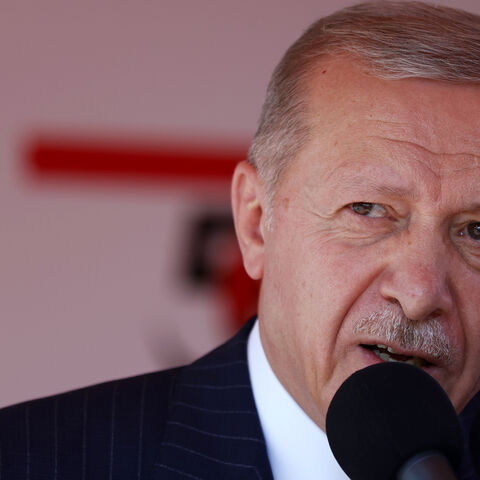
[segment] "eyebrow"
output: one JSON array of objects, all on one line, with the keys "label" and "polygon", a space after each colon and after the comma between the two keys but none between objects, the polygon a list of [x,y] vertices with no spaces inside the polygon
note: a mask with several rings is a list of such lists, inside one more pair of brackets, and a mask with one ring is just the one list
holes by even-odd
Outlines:
[{"label": "eyebrow", "polygon": [[472,212],[480,211],[480,202],[476,202],[472,204],[472,205],[465,209],[465,213]]},{"label": "eyebrow", "polygon": [[333,183],[336,188],[356,188],[360,187],[365,189],[387,197],[404,198],[408,198],[414,200],[419,197],[418,196],[416,191],[410,188],[392,183],[378,183],[367,177],[360,175],[352,175],[350,173],[339,175],[337,179],[335,179]]}]

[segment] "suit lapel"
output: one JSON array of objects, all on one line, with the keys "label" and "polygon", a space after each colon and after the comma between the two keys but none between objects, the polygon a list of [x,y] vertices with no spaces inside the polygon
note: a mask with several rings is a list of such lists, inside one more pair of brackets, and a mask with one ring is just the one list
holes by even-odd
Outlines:
[{"label": "suit lapel", "polygon": [[[459,478],[462,480],[474,480],[478,478],[474,471],[470,458],[469,438],[470,430],[472,423],[480,413],[480,393],[479,392],[469,403],[461,413],[459,417],[464,434],[465,446],[465,450]],[[473,454],[479,454],[477,451]]]},{"label": "suit lapel", "polygon": [[183,369],[176,379],[174,392],[159,459],[156,464],[157,479],[175,478],[247,480],[272,480],[272,474],[268,460],[266,448],[251,389],[246,356],[246,342],[254,321],[250,321],[234,338],[205,357]]}]

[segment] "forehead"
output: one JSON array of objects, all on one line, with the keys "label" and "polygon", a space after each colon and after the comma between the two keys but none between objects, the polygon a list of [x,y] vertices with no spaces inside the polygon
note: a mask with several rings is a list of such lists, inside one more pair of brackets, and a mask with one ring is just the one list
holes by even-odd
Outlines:
[{"label": "forehead", "polygon": [[311,126],[311,134],[309,143],[298,157],[310,157],[308,163],[323,170],[347,170],[355,165],[364,169],[393,168],[401,175],[411,177],[419,174],[445,178],[468,176],[479,172],[480,158],[480,86],[472,85],[457,85],[422,79],[383,80],[364,72],[353,62],[339,58],[327,60],[317,68],[308,88],[308,121]]}]

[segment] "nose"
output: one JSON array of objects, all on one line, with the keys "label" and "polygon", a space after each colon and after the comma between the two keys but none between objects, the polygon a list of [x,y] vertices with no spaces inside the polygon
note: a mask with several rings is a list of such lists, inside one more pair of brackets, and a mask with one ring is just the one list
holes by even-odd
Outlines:
[{"label": "nose", "polygon": [[386,300],[399,303],[405,314],[409,319],[419,321],[444,315],[451,310],[453,303],[452,293],[449,286],[448,269],[448,256],[442,247],[432,242],[417,243],[411,242],[405,248],[399,249],[390,257],[388,265],[382,273],[380,280],[380,293]]}]

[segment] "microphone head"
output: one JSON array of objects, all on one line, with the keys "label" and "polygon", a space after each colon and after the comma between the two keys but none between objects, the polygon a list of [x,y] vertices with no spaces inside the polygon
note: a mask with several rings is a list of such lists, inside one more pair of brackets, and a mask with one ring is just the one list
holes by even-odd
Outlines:
[{"label": "microphone head", "polygon": [[463,442],[462,431],[455,410],[444,390],[434,379],[419,368],[404,363],[393,362],[375,364],[355,373],[344,382],[334,396],[328,410],[326,418],[326,428],[328,440],[334,456],[347,475],[353,480],[395,480],[397,472],[405,462],[418,453],[433,450],[439,451],[448,459],[455,470],[459,467],[463,452]]}]

